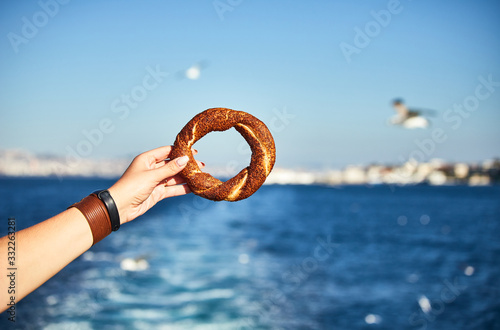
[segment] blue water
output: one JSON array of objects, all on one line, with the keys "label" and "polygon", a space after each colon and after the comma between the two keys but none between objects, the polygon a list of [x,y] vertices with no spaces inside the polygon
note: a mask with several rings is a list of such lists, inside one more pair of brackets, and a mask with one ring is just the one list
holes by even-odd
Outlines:
[{"label": "blue water", "polygon": [[[18,304],[16,328],[21,329],[445,329],[500,329],[500,187],[430,186],[354,186],[339,188],[316,186],[265,186],[248,199],[237,203],[211,202],[192,195],[167,199],[140,218],[126,225],[95,246]],[[6,234],[8,216],[16,217],[18,229],[31,225],[57,213],[94,190],[110,186],[111,180],[55,180],[1,179],[0,187],[0,234]],[[0,329],[12,326],[5,313],[0,315]]]}]

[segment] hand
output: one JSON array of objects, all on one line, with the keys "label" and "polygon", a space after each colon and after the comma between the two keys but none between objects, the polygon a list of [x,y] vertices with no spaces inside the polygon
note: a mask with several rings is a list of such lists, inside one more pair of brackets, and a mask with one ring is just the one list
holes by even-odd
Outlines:
[{"label": "hand", "polygon": [[[185,167],[188,160],[187,156],[180,157],[172,160],[167,160],[172,148],[171,146],[165,146],[142,153],[135,158],[122,176],[112,187],[108,189],[118,208],[121,224],[128,222],[143,214],[158,202],[166,198],[186,194],[191,192],[189,188],[178,174]],[[198,161],[198,165],[202,168],[204,164]],[[198,153],[193,149],[193,154]]]}]

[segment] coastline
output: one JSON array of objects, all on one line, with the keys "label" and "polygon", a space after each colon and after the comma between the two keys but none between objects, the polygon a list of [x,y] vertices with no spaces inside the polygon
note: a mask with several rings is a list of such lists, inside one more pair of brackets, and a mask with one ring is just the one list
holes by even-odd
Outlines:
[{"label": "coastline", "polygon": [[[413,161],[397,165],[374,164],[368,165],[349,165],[341,169],[332,169],[316,170],[275,167],[264,184],[323,185],[331,186],[348,185],[376,185],[380,184],[395,185],[415,185],[419,184],[440,185],[464,185],[479,186],[500,184],[500,160],[499,158],[478,163],[451,163],[435,159],[425,162],[418,163]],[[85,159],[69,161],[63,157],[53,156],[38,156],[22,150],[5,150],[0,152],[0,178],[48,178],[55,177],[60,179],[67,178],[100,178],[111,179],[120,177],[131,161],[124,159]],[[206,168],[207,172],[218,178],[229,178],[237,174],[223,167]]]}]

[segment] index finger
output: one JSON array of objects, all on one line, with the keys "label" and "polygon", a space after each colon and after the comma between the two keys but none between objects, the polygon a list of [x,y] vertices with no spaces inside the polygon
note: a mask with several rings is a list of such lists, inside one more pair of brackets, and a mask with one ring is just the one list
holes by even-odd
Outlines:
[{"label": "index finger", "polygon": [[155,163],[167,159],[171,151],[172,147],[173,146],[165,146],[157,148],[156,148],[146,152],[143,155],[152,161],[151,162],[151,163]]}]

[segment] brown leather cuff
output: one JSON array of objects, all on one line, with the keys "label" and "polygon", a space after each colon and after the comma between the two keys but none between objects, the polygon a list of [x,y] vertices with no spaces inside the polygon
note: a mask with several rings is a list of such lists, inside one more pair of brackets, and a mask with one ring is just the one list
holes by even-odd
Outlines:
[{"label": "brown leather cuff", "polygon": [[84,215],[87,220],[91,230],[93,237],[93,245],[101,240],[112,232],[111,223],[109,215],[105,206],[101,200],[95,195],[91,194],[80,201],[70,206],[76,208]]}]

